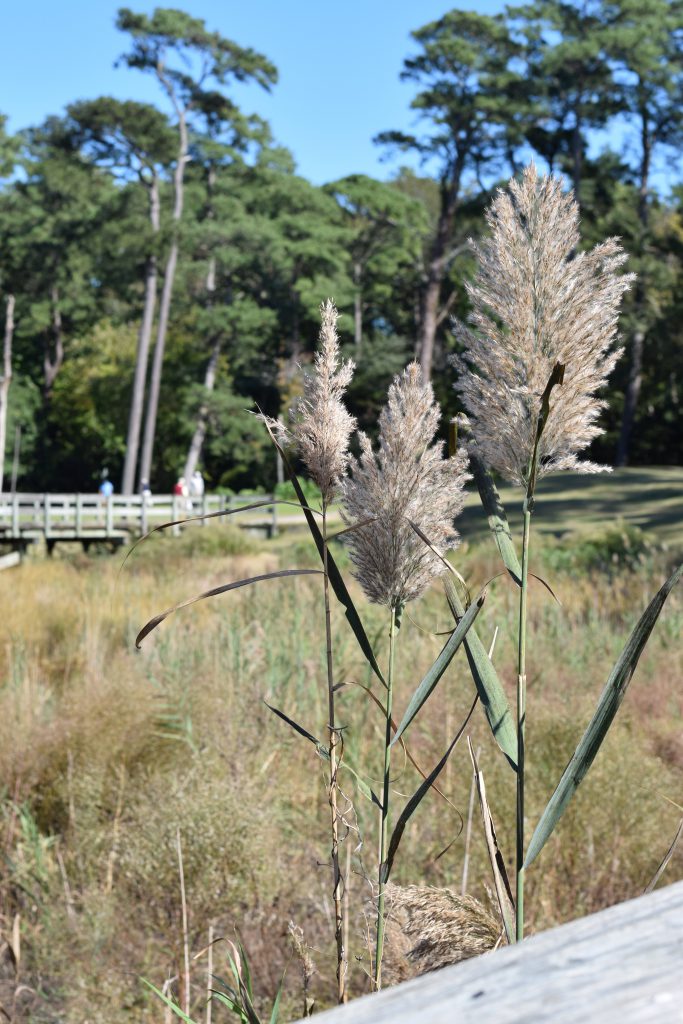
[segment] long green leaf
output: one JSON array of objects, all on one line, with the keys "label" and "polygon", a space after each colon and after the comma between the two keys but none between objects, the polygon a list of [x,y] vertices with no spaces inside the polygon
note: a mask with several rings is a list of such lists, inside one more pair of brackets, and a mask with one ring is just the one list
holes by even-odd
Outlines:
[{"label": "long green leaf", "polygon": [[264,700],[267,707],[277,716],[292,728],[296,732],[315,746],[318,754],[325,760],[330,760],[330,755],[328,749],[312,734],[302,726],[281,711]]},{"label": "long green leaf", "polygon": [[[386,682],[377,662],[373,650],[362,623],[342,576],[328,546],[327,558],[328,578],[337,599],[344,608],[346,617],[365,657],[378,679],[386,686]],[[284,469],[293,485],[297,497],[299,501],[321,560],[324,560],[324,547],[322,534],[311,510],[308,506],[303,490],[285,452],[275,436],[266,418],[262,418],[271,439],[282,461]]]},{"label": "long green leaf", "polygon": [[300,575],[322,574],[322,570],[308,569],[292,569],[277,571],[239,580],[213,588],[193,597],[180,602],[149,620],[137,635],[135,643],[138,650],[144,638],[148,635],[170,615],[181,609],[208,598],[216,596],[261,581]]},{"label": "long green leaf", "polygon": [[278,1024],[280,1005],[285,976],[284,972],[279,985],[273,1005],[270,1017],[269,1024]]},{"label": "long green leaf", "polygon": [[508,942],[514,942],[515,931],[514,912],[514,903],[504,859],[498,843],[494,824],[487,798],[483,774],[480,770],[471,742],[468,736],[468,744],[483,822],[485,839],[494,881],[499,906]]},{"label": "long green leaf", "polygon": [[477,695],[463,723],[443,756],[434,768],[424,780],[406,804],[397,821],[392,833],[389,844],[386,861],[381,867],[381,881],[386,882],[389,877],[395,856],[406,826],[409,820],[430,789],[445,765],[452,751],[462,735],[474,711],[478,700]]},{"label": "long green leaf", "polygon": [[187,1024],[197,1024],[194,1020],[185,1014],[178,1004],[168,997],[145,978],[141,978],[142,982],[172,1010],[174,1014]]},{"label": "long green leaf", "polygon": [[540,441],[550,413],[550,397],[554,386],[561,386],[564,382],[565,364],[556,362],[544,390],[541,400],[541,405],[537,422],[534,445],[530,465],[526,497],[529,511],[532,511],[539,464],[540,450]]},{"label": "long green leaf", "polygon": [[[481,643],[473,627],[465,638],[464,643],[469,665],[478,693],[496,740],[512,767],[516,771],[517,755],[517,734],[506,696],[492,663],[491,658]],[[465,588],[469,592],[464,581],[451,564],[415,523],[409,520],[411,526],[421,539],[441,560],[449,572],[444,581],[447,600],[457,624],[465,614],[465,609],[452,577],[456,578]]]},{"label": "long green leaf", "polygon": [[512,538],[506,514],[496,487],[489,471],[474,450],[468,449],[470,466],[490,528],[502,559],[509,573],[516,583],[521,587],[521,568]]},{"label": "long green leaf", "polygon": [[250,1024],[262,1024],[253,1004],[253,991],[250,971],[246,953],[240,940],[236,945],[232,940],[227,940],[227,944],[230,950],[228,956],[231,967],[238,983],[240,1004],[238,1008],[238,1013],[242,1013]]},{"label": "long green leaf", "polygon": [[236,996],[232,997],[227,996],[222,992],[210,988],[211,997],[219,1003],[226,1006],[239,1017],[241,1021],[246,1022],[247,1019],[243,1011],[241,1010],[239,1000]]},{"label": "long green leaf", "polygon": [[[335,691],[347,685],[355,686],[364,691],[366,695],[372,700],[379,709],[385,721],[387,716],[385,707],[379,699],[372,691],[369,687],[354,680],[350,680],[346,682],[335,685]],[[403,738],[400,738],[400,743],[405,755],[418,773],[423,779],[427,779],[427,774],[419,764],[407,746]],[[434,791],[459,815],[460,813],[457,808],[438,786],[433,785]],[[397,727],[393,717],[390,720],[390,728],[395,735]],[[381,809],[381,802],[374,796],[375,801]],[[345,760],[344,767],[348,767],[348,763]]]},{"label": "long green leaf", "polygon": [[[229,509],[223,509],[213,512],[194,515],[177,520],[165,522],[153,528],[136,540],[128,550],[119,570],[119,575],[126,563],[137,547],[157,532],[176,526],[184,526],[203,522],[209,519],[230,516],[268,506],[285,505],[297,508],[301,507],[301,503],[282,499],[273,499],[269,498],[252,503]],[[320,515],[322,513],[309,509],[313,513]]]},{"label": "long green leaf", "polygon": [[683,819],[680,820],[677,830],[673,840],[652,879],[643,892],[644,895],[653,891],[669,863],[674,853],[679,841],[683,835]]},{"label": "long green leaf", "polygon": [[356,780],[360,792],[368,801],[374,803],[381,811],[382,807],[381,802],[376,794],[355,769],[345,760],[341,763],[340,767],[350,772]]},{"label": "long green leaf", "polygon": [[[503,688],[493,664],[473,627],[468,633],[464,641],[465,651],[473,679],[495,740],[515,771],[517,766],[517,735],[513,717]],[[445,582],[449,602],[455,616],[459,619],[466,613],[456,588],[447,576]]]},{"label": "long green leaf", "polygon": [[401,722],[392,740],[392,745],[397,742],[416,716],[435,688],[474,621],[484,603],[486,593],[482,593],[466,612],[449,638],[439,655],[430,668],[415,691]]},{"label": "long green leaf", "polygon": [[669,594],[683,573],[683,563],[670,576],[640,618],[613,669],[598,702],[595,712],[537,825],[530,842],[524,865],[529,866],[536,858],[553,831],[596,756],[622,701],[646,643]]}]

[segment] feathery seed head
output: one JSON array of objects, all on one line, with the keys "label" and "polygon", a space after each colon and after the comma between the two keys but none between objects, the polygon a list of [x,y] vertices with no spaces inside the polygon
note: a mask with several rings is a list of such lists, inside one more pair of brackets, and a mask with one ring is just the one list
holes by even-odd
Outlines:
[{"label": "feathery seed head", "polygon": [[356,420],[345,408],[342,398],[352,378],[355,367],[353,361],[341,361],[336,326],[339,315],[333,301],[329,299],[321,306],[321,328],[313,372],[305,374],[303,395],[297,399],[290,413],[289,434],[310,474],[320,488],[324,502],[330,502],[347,468],[349,458],[348,447],[350,436],[356,425]]},{"label": "feathery seed head", "polygon": [[477,277],[467,286],[472,306],[471,327],[456,322],[455,333],[464,346],[463,355],[452,358],[459,375],[456,385],[468,415],[467,421],[482,459],[513,483],[526,485],[543,392],[556,362],[565,365],[564,385],[553,389],[549,416],[540,441],[538,475],[565,468],[591,473],[609,468],[578,460],[576,455],[603,431],[595,422],[605,403],[595,397],[623,351],[613,349],[621,300],[635,276],[616,273],[627,257],[614,237],[586,252],[575,252],[579,239],[579,210],[572,193],[562,193],[563,179],[551,176],[539,177],[533,163],[525,169],[521,182],[511,181],[506,191],[500,190],[486,215],[492,234],[479,244],[470,243],[480,262]]},{"label": "feathery seed head", "polygon": [[399,982],[480,955],[494,948],[500,940],[502,927],[486,907],[470,895],[461,895],[445,888],[410,886],[402,887],[389,882],[386,889],[387,926],[384,971],[387,980]]},{"label": "feathery seed head", "polygon": [[451,458],[444,458],[442,442],[433,442],[441,414],[430,384],[423,381],[420,367],[413,362],[391,385],[387,404],[380,415],[379,451],[374,453],[367,435],[360,433],[361,451],[360,460],[351,459],[351,474],[342,483],[343,511],[345,522],[353,524],[372,518],[372,522],[348,534],[347,541],[356,576],[371,601],[397,608],[421,595],[434,577],[444,571],[443,563],[414,532],[408,520],[415,522],[432,542],[443,550],[455,548],[460,539],[452,523],[464,505],[467,457],[463,450]]}]

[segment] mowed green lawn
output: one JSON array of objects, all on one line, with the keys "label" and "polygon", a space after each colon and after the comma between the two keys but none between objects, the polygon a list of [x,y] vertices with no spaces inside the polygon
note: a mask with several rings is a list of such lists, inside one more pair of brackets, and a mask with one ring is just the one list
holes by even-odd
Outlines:
[{"label": "mowed green lawn", "polygon": [[[542,478],[538,484],[532,529],[559,538],[570,533],[592,534],[620,521],[651,534],[654,540],[683,551],[683,467],[638,467],[614,470],[610,473],[590,474],[558,473]],[[484,538],[487,528],[487,523],[474,482],[470,480],[465,508],[458,522],[458,528],[464,540],[474,542]],[[521,487],[499,486],[499,492],[514,535],[521,535],[521,510],[524,494]],[[282,544],[286,545],[293,532],[306,534],[303,516],[290,508],[279,506],[278,521],[284,529]],[[331,513],[331,524],[337,529],[341,524],[336,510]]]},{"label": "mowed green lawn", "polygon": [[[612,473],[590,474],[559,473],[542,478],[538,485],[533,522],[534,529],[559,537],[568,532],[588,533],[602,529],[619,520],[639,528],[672,547],[683,548],[683,467],[638,468],[615,469]],[[486,527],[478,495],[472,483],[465,509],[459,521],[459,530],[465,540],[476,540]],[[500,495],[514,534],[521,528],[522,488],[502,486]]]}]

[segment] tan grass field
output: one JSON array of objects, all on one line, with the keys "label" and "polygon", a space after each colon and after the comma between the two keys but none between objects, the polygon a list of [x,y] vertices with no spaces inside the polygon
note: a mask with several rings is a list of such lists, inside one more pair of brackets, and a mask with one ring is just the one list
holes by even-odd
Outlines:
[{"label": "tan grass field", "polygon": [[[273,544],[253,542],[232,528],[216,525],[142,545],[119,574],[121,557],[69,555],[33,560],[0,576],[3,634],[0,693],[0,1002],[18,1021],[114,1024],[164,1020],[162,1007],[140,982],[141,975],[161,986],[181,965],[181,912],[175,843],[181,829],[192,952],[201,951],[209,931],[232,938],[237,927],[250,956],[257,994],[267,1004],[286,966],[284,1020],[302,1014],[299,968],[285,934],[290,920],[301,926],[319,971],[311,985],[319,1007],[332,1002],[334,969],[324,767],[313,746],[294,734],[265,707],[264,698],[322,738],[326,719],[323,613],[319,577],[272,581],[178,612],[135,650],[134,634],[152,614],[197,591],[273,568],[316,564],[305,535],[285,533]],[[610,481],[593,482],[582,500],[577,480],[543,483],[537,522],[549,534],[533,548],[531,569],[551,582],[561,606],[538,584],[531,587],[529,656],[528,819],[532,828],[575,745],[629,631],[683,546],[681,470],[630,471]],[[652,635],[609,739],[557,831],[528,877],[528,922],[530,932],[593,911],[643,891],[677,830],[683,786],[683,592],[673,593]],[[433,793],[410,822],[396,862],[394,881],[461,887],[465,836],[457,812]],[[373,759],[382,718],[354,682],[371,682],[342,614],[334,608],[337,678],[348,683],[339,693],[338,717],[345,727],[345,759],[372,784],[382,769]],[[346,771],[340,783],[352,806],[341,863],[349,856],[351,983],[354,994],[367,990],[363,908],[368,906],[376,855],[376,816]],[[459,655],[406,737],[419,764],[431,769],[456,731],[474,695],[464,656]],[[437,586],[404,620],[398,643],[396,704],[398,716],[443,642],[427,631],[447,629],[450,618]],[[498,754],[479,708],[469,730],[483,768],[501,845],[511,865],[514,842],[514,778]],[[515,674],[516,592],[502,576],[494,581],[477,627],[485,641],[499,628],[494,658],[512,699]],[[494,546],[476,523],[474,507],[464,520],[465,545],[454,561],[475,591],[501,569]],[[458,745],[440,781],[451,802],[466,816],[471,774],[465,743]],[[490,879],[479,819],[475,815],[468,890],[486,901]],[[385,658],[384,619],[354,591],[369,634]],[[207,957],[193,961],[193,1013],[202,1020]],[[420,777],[398,759],[394,808],[414,791]],[[670,862],[664,882],[683,877],[683,851]],[[579,539],[555,539],[566,532],[580,506]],[[612,521],[619,518],[647,529],[647,537]],[[216,945],[213,970],[221,974],[225,953]],[[213,1022],[229,1017],[215,1006]]]}]

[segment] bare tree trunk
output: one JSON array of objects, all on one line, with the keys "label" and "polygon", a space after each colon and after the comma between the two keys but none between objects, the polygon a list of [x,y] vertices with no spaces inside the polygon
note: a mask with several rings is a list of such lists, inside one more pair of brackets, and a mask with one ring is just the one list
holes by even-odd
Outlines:
[{"label": "bare tree trunk", "polygon": [[437,327],[438,308],[442,277],[443,275],[435,268],[430,273],[424,292],[421,323],[420,327],[419,344],[420,361],[425,381],[429,381],[431,377],[435,339]]},{"label": "bare tree trunk", "polygon": [[180,139],[178,157],[174,177],[174,193],[175,197],[173,214],[174,236],[166,264],[152,368],[140,468],[140,480],[150,481],[164,353],[174,282],[179,250],[177,229],[182,216],[184,192],[184,175],[188,154],[188,135],[185,111],[178,107],[175,98],[175,94],[171,94],[177,110]]},{"label": "bare tree trunk", "polygon": [[[121,490],[124,495],[132,494],[135,482],[135,473],[139,449],[145,386],[156,299],[158,273],[156,256],[152,254],[147,258],[145,276],[145,293],[142,319],[139,330],[135,369],[130,409],[126,450]],[[160,220],[158,176],[155,170],[149,188],[150,219],[154,236],[158,233]]]},{"label": "bare tree trunk", "polygon": [[[625,396],[621,427],[616,458],[616,466],[621,467],[628,465],[631,440],[642,382],[642,373],[645,333],[643,325],[643,317],[646,295],[646,283],[642,272],[637,280],[635,299],[637,326],[631,343],[629,376]],[[641,120],[641,158],[638,213],[642,229],[642,242],[644,247],[649,226],[649,212],[648,205],[649,177],[652,149],[652,140],[648,126],[648,112],[645,108],[640,110]]]},{"label": "bare tree trunk", "polygon": [[3,351],[3,373],[0,382],[0,493],[2,492],[4,483],[4,469],[8,403],[9,390],[12,377],[12,347],[14,327],[14,318],[15,298],[13,294],[9,294],[6,301],[5,324]]},{"label": "bare tree trunk", "polygon": [[[207,398],[202,403],[198,413],[197,422],[187,456],[183,475],[188,482],[197,468],[206,434],[207,423],[209,408]],[[215,339],[209,362],[205,373],[204,390],[207,396],[214,390],[218,362],[220,354],[221,344],[220,339]]]},{"label": "bare tree trunk", "polygon": [[[204,385],[205,397],[201,404],[197,417],[196,427],[189,447],[183,474],[186,481],[190,481],[196,469],[200,459],[206,434],[209,408],[208,397],[214,390],[221,345],[220,335],[215,337],[210,357],[205,374]],[[210,255],[206,281],[207,301],[207,307],[211,307],[216,287],[216,256]],[[207,195],[208,203],[207,218],[210,222],[214,216],[212,201],[216,178],[215,166],[211,163],[208,168],[207,183]]]},{"label": "bare tree trunk", "polygon": [[645,331],[639,329],[634,334],[631,349],[631,362],[622,418],[621,430],[617,449],[616,462],[617,467],[625,467],[628,463],[630,442],[642,381],[642,367]]},{"label": "bare tree trunk", "polygon": [[420,330],[418,337],[419,357],[425,381],[430,381],[432,369],[436,334],[439,323],[439,301],[441,288],[448,265],[449,246],[458,202],[462,169],[462,159],[458,158],[449,176],[441,181],[441,202],[437,229],[432,248],[427,275],[422,297]]},{"label": "bare tree trunk", "polygon": [[582,127],[579,111],[575,109],[575,125],[572,134],[572,158],[573,168],[572,173],[574,192],[576,201],[580,206],[580,196],[582,176],[583,158],[583,150]]},{"label": "bare tree trunk", "polygon": [[353,268],[354,284],[354,339],[356,346],[360,347],[362,342],[362,292],[361,288],[362,280],[362,267],[360,261],[356,261]]},{"label": "bare tree trunk", "polygon": [[51,328],[53,352],[50,351],[49,336],[46,341],[44,360],[44,398],[49,399],[56,378],[64,360],[64,348],[61,312],[59,306],[59,292],[57,286],[53,285],[50,296],[52,313],[52,324]]}]

